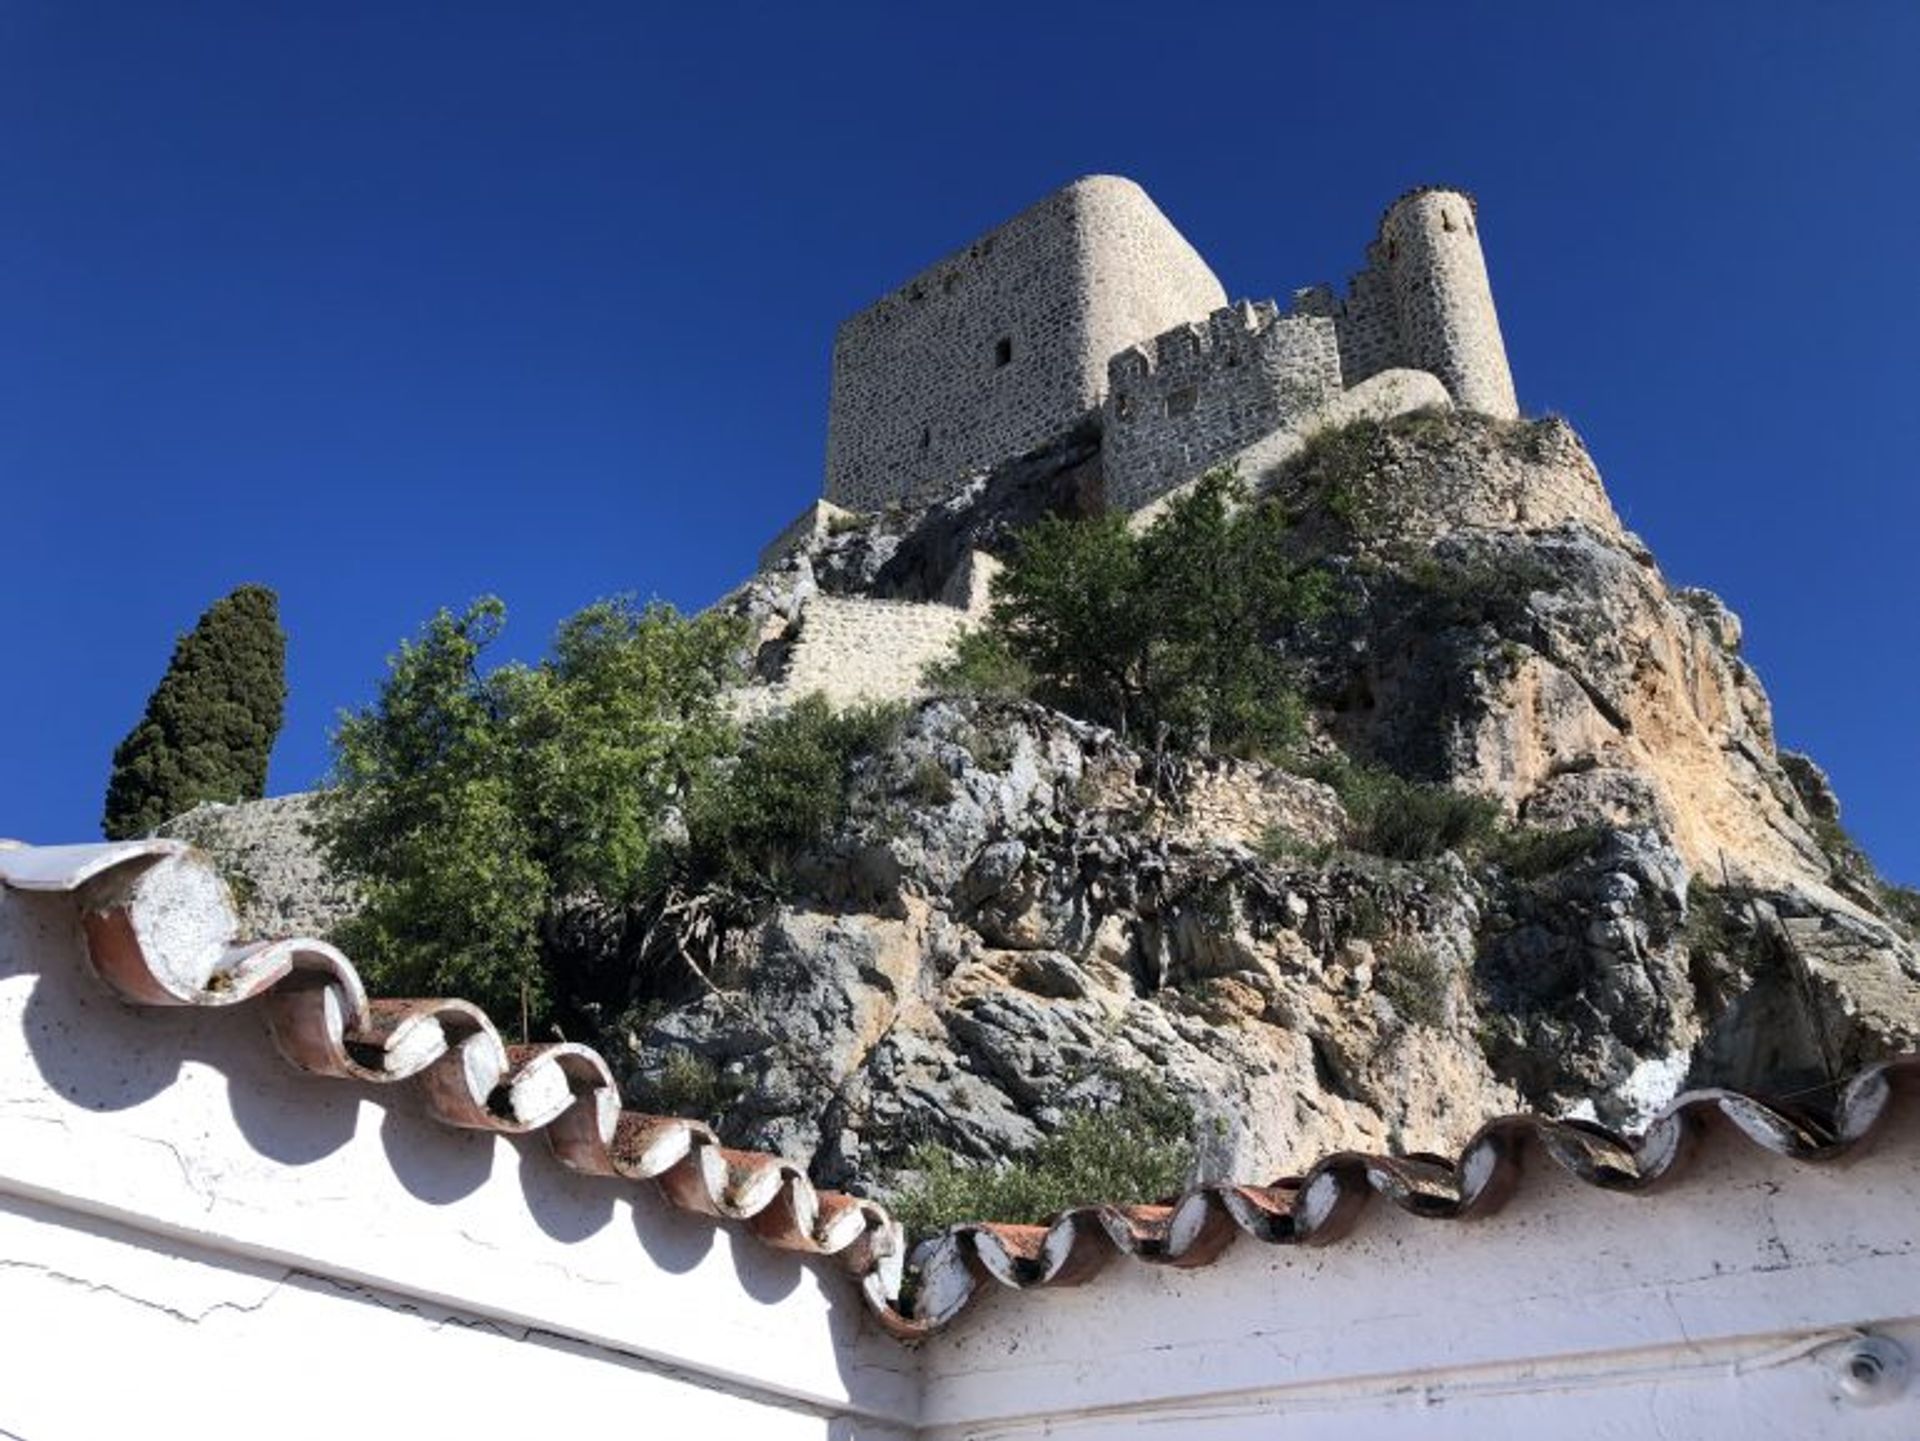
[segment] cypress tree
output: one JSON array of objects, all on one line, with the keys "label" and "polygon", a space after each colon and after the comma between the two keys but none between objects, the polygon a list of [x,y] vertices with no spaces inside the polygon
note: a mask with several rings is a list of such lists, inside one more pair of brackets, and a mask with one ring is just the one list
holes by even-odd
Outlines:
[{"label": "cypress tree", "polygon": [[260,585],[243,585],[215,603],[177,643],[165,675],[149,699],[143,717],[115,750],[102,828],[110,840],[142,835],[201,802],[255,800],[264,794],[270,753],[283,721],[286,690],[284,674],[285,636],[278,622],[276,592]]}]

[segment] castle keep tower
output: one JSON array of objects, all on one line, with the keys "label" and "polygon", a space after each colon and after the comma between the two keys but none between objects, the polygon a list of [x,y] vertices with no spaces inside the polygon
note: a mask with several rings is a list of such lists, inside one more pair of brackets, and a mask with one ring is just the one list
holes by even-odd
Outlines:
[{"label": "castle keep tower", "polygon": [[1459,406],[1505,419],[1518,416],[1517,400],[1477,232],[1476,206],[1470,196],[1451,190],[1427,187],[1405,195],[1388,210],[1368,254],[1369,268],[1356,277],[1341,321],[1344,382],[1350,386],[1389,366],[1426,370],[1439,378]]},{"label": "castle keep tower", "polygon": [[852,510],[928,502],[951,492],[968,476],[1059,436],[1098,404],[1105,392],[1109,357],[1226,303],[1226,293],[1203,260],[1135,183],[1117,177],[1095,176],[1076,181],[926,271],[842,324],[834,345],[825,496]]}]

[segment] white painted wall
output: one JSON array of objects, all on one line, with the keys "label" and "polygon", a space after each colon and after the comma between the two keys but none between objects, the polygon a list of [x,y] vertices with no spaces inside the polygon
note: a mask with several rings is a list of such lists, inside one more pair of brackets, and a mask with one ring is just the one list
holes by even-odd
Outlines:
[{"label": "white painted wall", "polygon": [[275,1052],[259,1011],[130,1008],[87,972],[72,898],[0,891],[0,1251],[0,1432],[38,1441],[119,1437],[337,1437],[344,1432],[449,1436],[510,1423],[638,1434],[835,1438],[899,1437],[917,1405],[916,1359],[875,1330],[852,1284],[830,1266],[766,1248],[743,1231],[673,1210],[648,1187],[581,1177],[560,1168],[539,1136],[516,1140],[449,1129],[427,1118],[414,1096],[295,1073]]}]

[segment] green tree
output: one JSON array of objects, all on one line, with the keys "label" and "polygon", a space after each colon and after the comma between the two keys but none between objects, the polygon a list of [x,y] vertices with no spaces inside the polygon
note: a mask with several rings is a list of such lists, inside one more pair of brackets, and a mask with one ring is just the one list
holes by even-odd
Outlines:
[{"label": "green tree", "polygon": [[285,636],[279,624],[276,592],[260,585],[243,585],[216,602],[177,643],[167,670],[138,723],[116,748],[104,808],[103,831],[110,840],[142,835],[202,802],[232,802],[257,799],[264,794],[270,753],[285,717]]},{"label": "green tree", "polygon": [[816,693],[750,725],[737,758],[695,791],[688,815],[690,881],[768,892],[778,889],[790,875],[793,859],[806,847],[823,839],[845,815],[847,770],[855,757],[880,749],[897,732],[904,715],[898,706],[864,705],[837,712]]},{"label": "green tree", "polygon": [[505,622],[503,604],[487,597],[457,616],[443,610],[394,658],[374,704],[343,719],[334,736],[335,771],[319,819],[319,836],[334,866],[360,883],[365,904],[342,938],[382,990],[469,996],[500,1019],[542,1019],[556,1003],[552,952],[563,916],[591,911],[619,931],[671,862],[666,815],[689,801],[736,735],[719,698],[743,642],[739,623],[719,615],[685,619],[668,606],[602,601],[562,623],[549,659],[482,670],[481,659]]},{"label": "green tree", "polygon": [[1294,562],[1285,543],[1285,516],[1271,503],[1250,503],[1244,486],[1227,469],[1209,473],[1139,534],[1119,514],[1085,522],[1048,517],[1022,533],[1006,570],[997,578],[989,626],[966,637],[951,663],[933,669],[931,679],[984,689],[979,677],[1030,676],[1036,697],[1082,717],[1157,739],[1161,732],[1189,748],[1270,749],[1295,735],[1302,709],[1286,678],[1278,642],[1288,626],[1325,606],[1325,575]]},{"label": "green tree", "polygon": [[1142,584],[1140,544],[1123,515],[1114,514],[1090,521],[1047,517],[1021,533],[1010,565],[996,577],[989,631],[1003,639],[1014,657],[1034,672],[1038,698],[1059,707],[1128,730],[1139,704],[1148,631]]},{"label": "green tree", "polygon": [[1269,750],[1296,737],[1304,710],[1288,682],[1276,639],[1288,624],[1319,612],[1327,602],[1325,574],[1296,565],[1285,550],[1286,519],[1276,505],[1249,503],[1245,486],[1228,470],[1215,470],[1177,500],[1140,538],[1140,574],[1147,643],[1145,688],[1157,720],[1192,747]]}]

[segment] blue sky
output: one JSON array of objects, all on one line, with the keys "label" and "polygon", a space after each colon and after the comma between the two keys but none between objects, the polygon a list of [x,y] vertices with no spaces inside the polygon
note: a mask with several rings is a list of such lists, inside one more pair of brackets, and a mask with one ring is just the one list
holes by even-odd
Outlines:
[{"label": "blue sky", "polygon": [[536,655],[560,615],[621,590],[700,607],[744,576],[757,547],[819,490],[832,327],[879,292],[1079,173],[1122,172],[1142,182],[1237,295],[1260,297],[1349,274],[1381,208],[1408,185],[1434,180],[1473,189],[1523,406],[1566,413],[1587,437],[1619,507],[1677,581],[1714,587],[1741,613],[1785,743],[1809,750],[1836,776],[1849,824],[1891,876],[1920,882],[1920,673],[1914,665],[1917,406],[1920,6],[1903,3],[1088,5],[838,6],[0,2],[0,537],[8,657],[0,702],[0,834],[48,842],[95,836],[111,749],[137,718],[179,632],[237,582],[275,586],[290,636],[288,721],[273,763],[275,791],[319,778],[333,717],[370,697],[386,655],[434,609],[493,591],[510,604],[509,652]]}]

